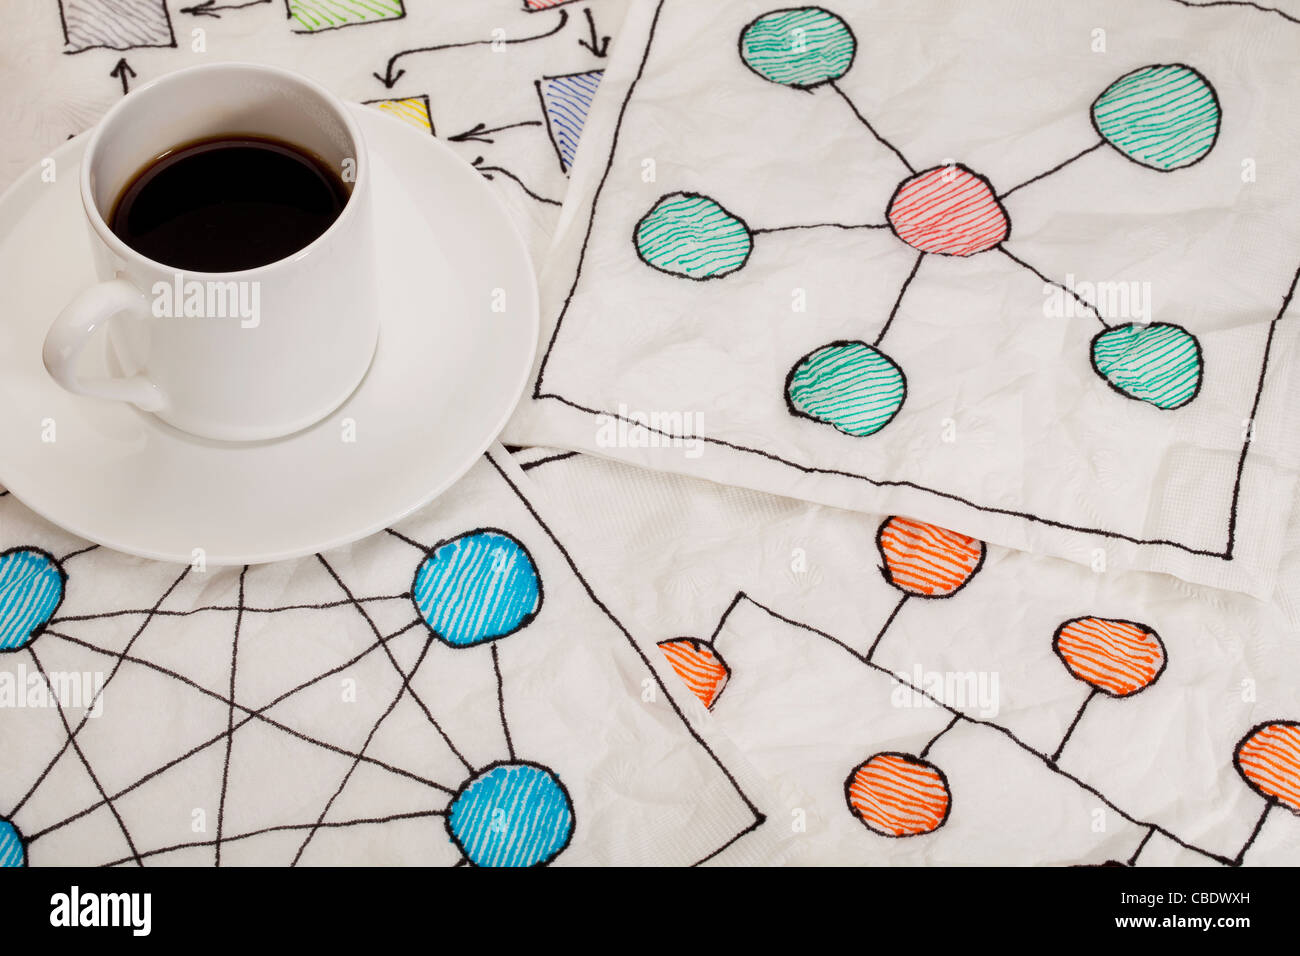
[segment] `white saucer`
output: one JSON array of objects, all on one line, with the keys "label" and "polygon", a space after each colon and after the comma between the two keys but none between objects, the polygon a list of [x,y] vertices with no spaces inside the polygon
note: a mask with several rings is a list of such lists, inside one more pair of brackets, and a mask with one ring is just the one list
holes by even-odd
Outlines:
[{"label": "white saucer", "polygon": [[[357,392],[327,420],[284,440],[235,445],[192,438],[127,405],[70,395],[54,383],[42,365],[41,344],[53,317],[76,292],[94,282],[89,232],[80,207],[77,170],[86,145],[84,133],[54,152],[56,183],[42,183],[40,166],[27,173],[0,198],[0,482],[32,510],[71,532],[111,548],[151,558],[190,563],[198,547],[209,565],[256,563],[301,556],[356,540],[395,522],[444,491],[471,466],[503,428],[522,392],[538,341],[538,304],[535,278],[523,239],[483,178],[439,141],[371,108],[355,106],[373,161],[382,322],[376,358]],[[87,375],[106,362],[105,354],[88,354]],[[495,290],[505,290],[505,312],[493,311]],[[355,442],[344,441],[348,419],[354,422]],[[55,441],[45,441],[52,421]]]}]

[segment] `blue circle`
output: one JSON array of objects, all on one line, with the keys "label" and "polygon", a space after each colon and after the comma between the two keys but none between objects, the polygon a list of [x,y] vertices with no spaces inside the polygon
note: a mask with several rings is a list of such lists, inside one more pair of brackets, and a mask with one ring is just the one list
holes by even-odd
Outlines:
[{"label": "blue circle", "polygon": [[511,867],[535,866],[549,863],[568,845],[574,830],[574,811],[568,794],[556,774],[539,765],[525,762],[509,762],[491,765],[464,784],[450,806],[446,820],[448,833],[470,863],[476,866]]},{"label": "blue circle", "polygon": [[22,867],[26,865],[26,851],[22,839],[15,826],[7,820],[0,819],[0,868]]},{"label": "blue circle", "polygon": [[509,635],[527,624],[539,610],[542,597],[541,582],[531,557],[519,541],[505,532],[486,529],[469,532],[436,546],[417,570],[413,586],[413,600],[419,612],[436,637],[454,647],[469,647]]},{"label": "blue circle", "polygon": [[64,589],[64,576],[56,560],[45,552],[30,548],[18,548],[0,554],[0,651],[11,651],[25,647],[51,617],[62,600]]}]

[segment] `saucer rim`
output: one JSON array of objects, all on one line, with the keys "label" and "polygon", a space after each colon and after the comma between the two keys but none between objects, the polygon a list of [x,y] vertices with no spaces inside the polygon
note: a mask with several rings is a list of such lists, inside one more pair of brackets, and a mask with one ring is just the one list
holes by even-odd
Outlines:
[{"label": "saucer rim", "polygon": [[[296,559],[346,546],[379,533],[430,504],[457,483],[494,445],[517,410],[531,376],[540,339],[540,302],[537,270],[521,228],[505,204],[467,162],[437,137],[420,133],[405,122],[357,102],[344,101],[362,126],[362,136],[366,136],[366,124],[374,123],[440,151],[472,176],[504,222],[512,249],[509,258],[518,258],[528,279],[528,314],[525,318],[529,341],[511,400],[475,452],[458,465],[449,469],[446,477],[412,503],[378,521],[329,538],[313,545],[251,552],[247,554],[203,554],[205,566],[224,567],[265,564]],[[0,486],[27,509],[64,532],[109,549],[137,557],[173,564],[193,564],[194,556],[136,545],[93,533],[71,522],[56,519],[45,509],[32,505],[26,496],[6,479],[4,459],[0,456]],[[0,194],[0,211],[18,199],[42,173],[40,162],[30,167]],[[76,151],[84,157],[85,146],[94,130],[94,126],[59,145],[48,156],[57,163]],[[285,445],[301,439],[306,429],[287,436],[250,443],[210,443],[216,445],[231,444],[232,450],[250,445]],[[161,447],[171,447],[186,439],[164,423],[160,422]],[[346,409],[356,396],[355,389],[331,415]],[[367,149],[379,151],[367,136]],[[365,378],[374,373],[373,363]]]}]

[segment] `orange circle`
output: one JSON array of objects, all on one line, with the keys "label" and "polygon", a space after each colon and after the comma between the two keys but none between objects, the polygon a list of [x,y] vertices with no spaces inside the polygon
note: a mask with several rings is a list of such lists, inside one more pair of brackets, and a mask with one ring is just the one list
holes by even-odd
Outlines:
[{"label": "orange circle", "polygon": [[918,836],[932,832],[945,822],[951,809],[951,798],[946,776],[932,764],[907,754],[886,752],[874,755],[854,770],[845,781],[845,795],[851,811],[869,830],[890,837]]},{"label": "orange circle", "polygon": [[985,556],[985,545],[978,539],[913,519],[894,516],[882,523],[877,535],[877,545],[885,564],[885,578],[893,586],[912,596],[935,598],[951,596],[968,582],[979,569]]},{"label": "orange circle", "polygon": [[729,667],[712,646],[698,640],[684,637],[660,642],[659,646],[675,672],[706,708],[711,709],[721,694],[730,675]]},{"label": "orange circle", "polygon": [[1126,697],[1143,690],[1158,678],[1167,661],[1164,647],[1155,631],[1145,625],[1130,621],[1085,617],[1065,622],[1055,633],[1053,643],[1054,649],[1072,675],[1113,697]]},{"label": "orange circle", "polygon": [[1258,725],[1239,742],[1234,757],[1234,764],[1253,790],[1286,806],[1294,812],[1300,813],[1300,723],[1289,721],[1278,721]]}]

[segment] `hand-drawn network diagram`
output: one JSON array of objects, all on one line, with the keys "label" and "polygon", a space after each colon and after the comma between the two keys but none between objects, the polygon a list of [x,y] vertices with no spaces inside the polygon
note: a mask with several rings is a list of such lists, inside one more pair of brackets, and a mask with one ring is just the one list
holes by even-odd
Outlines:
[{"label": "hand-drawn network diagram", "polygon": [[[522,630],[540,611],[543,587],[535,565],[522,543],[505,531],[476,528],[429,548],[411,542],[425,554],[416,571],[410,598],[429,635],[415,667],[423,662],[433,640],[458,650],[488,645],[500,697],[502,728],[507,754],[482,768],[473,766],[421,702],[433,727],[466,768],[467,777],[455,788],[431,781],[430,786],[451,796],[445,810],[427,814],[443,818],[448,836],[469,864],[479,866],[529,866],[549,863],[569,844],[575,826],[575,810],[560,776],[542,764],[516,757],[506,721],[506,697],[497,642]],[[63,562],[38,549],[17,548],[0,557],[0,652],[24,652],[39,673],[46,674],[37,639],[46,633],[69,640],[54,617],[68,581]],[[25,865],[30,848],[59,828],[58,824],[26,837],[10,821],[31,796],[31,791],[0,824],[0,863],[10,866]],[[119,816],[118,820],[136,862],[174,847],[142,851]],[[90,771],[90,764],[76,739],[88,717],[70,730],[65,748],[71,746]],[[419,699],[409,685],[414,672],[402,673],[402,683],[394,707],[406,692]],[[297,863],[315,833],[310,828],[292,862]],[[398,635],[376,635],[375,651]],[[229,734],[257,715],[250,710],[247,717],[230,727]],[[367,598],[351,602],[364,615]],[[364,758],[364,749],[354,757],[353,770]],[[117,661],[135,661],[127,649]],[[111,807],[115,795],[102,793],[103,800]],[[328,803],[316,825],[321,825],[329,808]],[[231,699],[231,712],[241,708]]]},{"label": "hand-drawn network diagram", "polygon": [[[489,124],[482,122],[460,133],[446,137],[449,142],[495,143],[493,136],[510,130],[544,126],[562,175],[567,176],[574,160],[581,133],[604,72],[604,67],[563,74],[544,75],[533,83],[542,119]],[[390,57],[383,70],[372,75],[387,89],[392,89],[405,76],[406,70],[398,67],[399,61],[407,56],[480,46],[497,49],[549,39],[564,31],[570,19],[568,11],[561,9],[554,25],[539,32],[517,37],[498,37],[441,43],[402,50]],[[437,135],[427,94],[417,96],[366,101]],[[514,182],[531,200],[547,205],[560,206],[561,200],[546,196],[527,184],[514,172],[477,155],[472,163],[488,180],[501,176]],[[591,9],[587,7],[584,12],[590,35],[577,41],[597,58],[607,57],[610,38],[599,34]],[[544,12],[574,1],[562,3],[525,4],[527,12]]]},{"label": "hand-drawn network diagram", "polygon": [[[95,545],[58,557],[36,547],[19,546],[0,554],[0,659],[12,666],[19,658],[49,687],[50,660],[72,650],[93,667],[112,662],[108,673],[78,721],[57,697],[49,701],[63,726],[62,742],[42,767],[6,765],[0,772],[34,780],[11,806],[0,807],[0,866],[39,864],[44,843],[99,810],[101,825],[119,830],[128,853],[106,865],[167,861],[167,855],[204,848],[220,866],[223,848],[272,834],[289,837],[295,849],[282,863],[298,865],[315,839],[335,829],[379,827],[393,823],[441,824],[459,866],[537,866],[550,864],[571,845],[584,810],[543,754],[522,751],[511,725],[511,677],[526,678],[506,665],[510,646],[526,640],[546,601],[542,573],[523,539],[549,540],[560,552],[579,585],[627,641],[627,648],[655,680],[653,668],[622,625],[600,605],[560,544],[504,470],[488,459],[536,523],[526,528],[475,527],[430,545],[388,528],[390,547],[412,547],[414,571],[404,592],[357,596],[332,560],[321,554],[303,561],[336,587],[338,598],[311,604],[255,606],[246,600],[249,567],[240,570],[236,602],[169,606],[167,598],[200,573],[186,566],[151,607],[116,609],[97,614],[60,616],[59,608],[78,573],[74,562]],[[150,771],[124,785],[105,784],[106,752],[85,743],[94,706],[115,683],[144,677],[172,682],[222,720],[220,730],[204,726],[189,749],[152,755]],[[307,802],[322,807],[306,819],[239,832],[226,828],[237,787],[231,756],[248,737],[247,725],[342,758],[337,788],[326,775],[308,789]],[[326,614],[358,614],[372,638],[262,704],[239,693],[245,670],[258,664],[241,656],[241,637],[251,618],[295,612],[313,615],[310,628],[328,627]],[[225,750],[215,838],[199,834],[187,842],[157,846],[139,832],[141,817],[121,810],[122,801],[175,767],[184,772],[207,752]],[[485,683],[494,685],[501,744],[493,760],[474,759],[448,726],[427,683],[417,688],[419,673],[440,666],[427,660],[434,645],[476,659]],[[303,724],[280,705],[323,690],[329,681],[354,672],[367,660],[394,678],[397,688],[358,748],[338,727]],[[225,614],[231,622],[228,687],[207,686],[173,659],[159,656],[148,632],[163,619]],[[362,771],[381,771],[389,786],[413,784],[440,807],[378,816],[332,814],[335,805],[352,807],[346,790]],[[24,809],[47,798],[56,766],[74,759],[93,783],[97,799],[32,832],[19,829]],[[386,731],[409,739],[414,733],[443,750],[438,767],[459,767],[460,779],[429,776],[426,762],[395,763],[388,749],[371,746],[401,703],[406,716],[420,715]],[[761,824],[763,817],[659,684],[681,727],[674,749],[693,742],[708,757],[699,763],[732,787],[749,820],[726,842],[695,862],[703,862]],[[120,648],[87,626],[89,622],[138,617],[139,625]],[[243,798],[275,805],[280,795],[262,777],[238,788]],[[135,707],[135,691],[124,690],[104,712]],[[443,682],[437,688],[461,700],[465,686]],[[645,704],[629,697],[627,706],[639,722]],[[153,808],[150,815],[178,809],[169,804]],[[380,627],[384,621],[408,620],[399,626]]]},{"label": "hand-drawn network diagram", "polygon": [[[177,47],[175,32],[165,0],[58,0],[67,53],[79,53],[89,49],[105,49],[123,51],[153,47]],[[283,7],[285,22],[293,33],[315,33],[347,27],[402,19],[406,16],[403,0],[227,0],[202,0],[179,9],[179,13],[198,19],[219,20],[247,9],[278,4]]]},{"label": "hand-drawn network diagram", "polygon": [[[445,134],[436,129],[428,92],[364,100],[395,117],[452,143],[496,144],[496,135],[519,129],[544,128],[561,174],[568,176],[587,115],[604,72],[603,66],[570,73],[542,76],[532,82],[541,118],[492,123],[482,122],[458,133]],[[65,55],[100,49],[122,52],[152,48],[177,48],[176,29],[164,0],[127,0],[109,3],[104,0],[59,0]],[[404,20],[407,14],[402,0],[245,0],[241,2],[204,1],[178,10],[198,23],[237,17],[245,11],[280,4],[290,33],[308,35],[350,27]],[[492,48],[493,52],[555,38],[566,31],[572,18],[568,7],[580,0],[522,0],[522,12],[529,14],[557,13],[553,23],[519,36],[500,28],[490,36],[427,43],[397,50],[373,76],[385,90],[391,90],[408,75],[404,64],[412,57],[474,47]],[[542,205],[559,206],[562,201],[527,183],[517,173],[480,155],[471,162],[489,181],[499,176],[514,182],[529,199]],[[602,34],[589,5],[581,11],[588,32],[574,42],[600,61],[608,57],[611,37]],[[138,73],[124,58],[117,60],[109,75],[120,81],[124,95]]]},{"label": "hand-drawn network diagram", "polygon": [[908,395],[905,370],[880,347],[924,261],[996,252],[1069,295],[1102,326],[1089,343],[1091,367],[1118,394],[1171,412],[1194,401],[1202,384],[1204,363],[1199,339],[1182,326],[1164,322],[1111,324],[1096,308],[1062,283],[1050,279],[1007,248],[1013,227],[1003,199],[1104,148],[1154,172],[1171,174],[1200,162],[1215,147],[1221,123],[1221,106],[1210,80],[1186,64],[1154,64],[1124,73],[1098,95],[1089,112],[1099,141],[1031,179],[999,192],[987,178],[960,162],[919,170],[875,128],[838,83],[853,65],[859,42],[845,19],[819,6],[765,12],[743,28],[738,41],[741,63],[764,81],[811,93],[826,88],[843,101],[854,119],[895,156],[906,171],[885,208],[883,223],[817,223],[756,227],[708,195],[681,191],[664,194],[637,222],[632,236],[636,253],[647,266],[670,275],[696,281],[719,281],[744,269],[760,235],[820,228],[887,230],[916,253],[915,262],[872,340],[835,340],[796,359],[783,385],[788,412],[860,439],[877,433],[897,417]]},{"label": "hand-drawn network diagram", "polygon": [[[870,753],[847,771],[843,786],[845,810],[872,833],[887,838],[922,837],[941,828],[952,814],[955,796],[942,767],[930,759],[930,751],[943,736],[963,721],[996,729],[1054,773],[1097,796],[1128,822],[1161,834],[1185,848],[1224,865],[1240,865],[1271,812],[1279,806],[1300,816],[1300,721],[1280,719],[1261,722],[1244,733],[1231,754],[1226,754],[1248,787],[1264,800],[1255,828],[1236,855],[1230,856],[1194,845],[1164,826],[1140,820],[1060,764],[1063,751],[1097,694],[1124,701],[1156,684],[1167,664],[1166,646],[1154,629],[1140,622],[1084,615],[1065,619],[1053,634],[1042,635],[1069,674],[1089,688],[1058,747],[1050,755],[1026,743],[995,720],[971,715],[955,702],[943,700],[943,690],[919,685],[906,673],[895,674],[876,660],[877,651],[908,602],[952,599],[971,585],[984,563],[986,546],[976,539],[914,519],[895,516],[881,522],[876,539],[882,577],[902,594],[865,652],[852,643],[780,614],[741,591],[737,593],[708,638],[677,637],[658,644],[668,663],[708,711],[725,706],[723,690],[742,685],[746,675],[734,673],[717,644],[732,614],[743,601],[804,632],[832,643],[867,668],[883,674],[953,715],[948,725],[915,754],[886,750]],[[1134,865],[1146,844],[1145,840],[1127,864]]]}]

